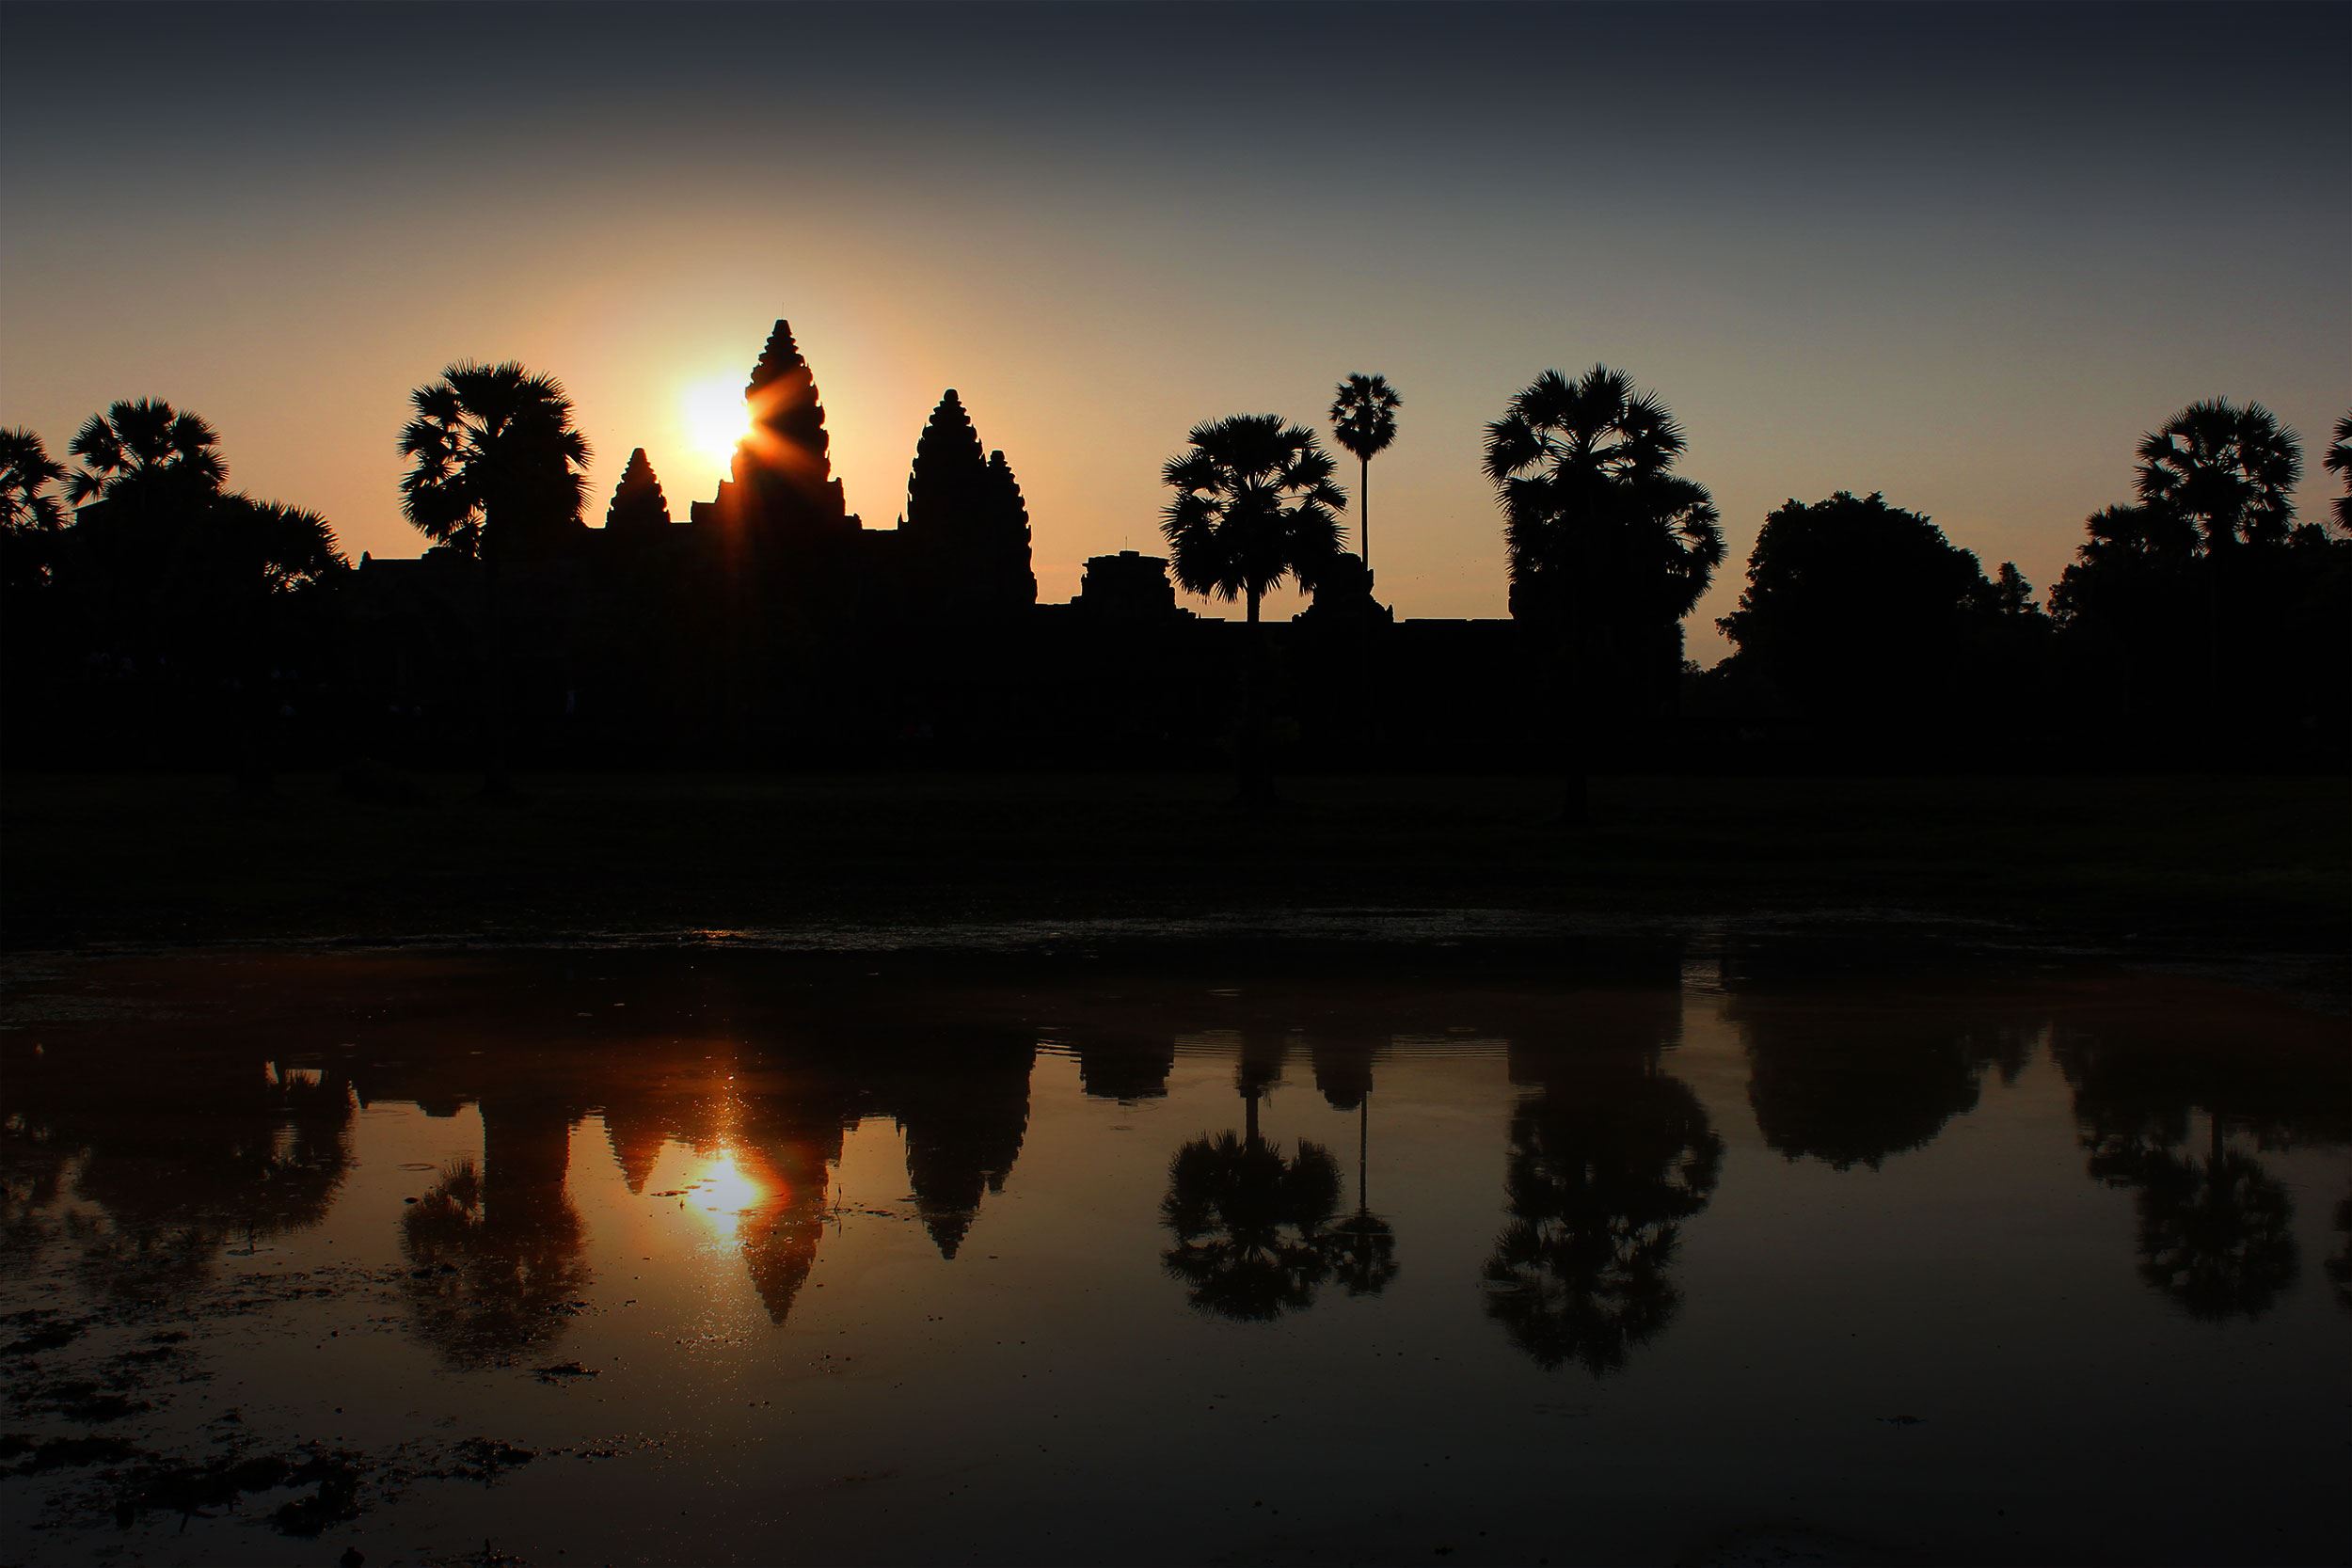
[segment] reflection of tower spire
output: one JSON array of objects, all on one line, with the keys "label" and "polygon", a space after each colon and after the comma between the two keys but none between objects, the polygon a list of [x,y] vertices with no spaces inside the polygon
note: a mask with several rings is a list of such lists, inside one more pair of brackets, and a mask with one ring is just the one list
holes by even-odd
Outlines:
[{"label": "reflection of tower spire", "polygon": [[803,1136],[766,1143],[739,1151],[747,1177],[766,1196],[740,1215],[739,1236],[746,1268],[772,1323],[784,1323],[816,1260],[829,1193],[828,1160],[839,1158],[841,1139],[837,1127],[826,1143]]},{"label": "reflection of tower spire", "polygon": [[669,1138],[658,1116],[608,1103],[603,1116],[609,1143],[628,1192],[641,1195]]},{"label": "reflection of tower spire", "polygon": [[951,1063],[940,1062],[912,1077],[902,1091],[897,1118],[904,1139],[909,1180],[922,1222],[945,1259],[953,1259],[976,1218],[983,1193],[1001,1193],[1023,1146],[1027,1122],[1034,1046],[1025,1042],[976,1050]]}]

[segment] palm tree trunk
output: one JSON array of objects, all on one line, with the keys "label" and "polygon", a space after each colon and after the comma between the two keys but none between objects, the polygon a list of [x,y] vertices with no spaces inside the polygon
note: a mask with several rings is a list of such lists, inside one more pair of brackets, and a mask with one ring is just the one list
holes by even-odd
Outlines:
[{"label": "palm tree trunk", "polygon": [[1359,1105],[1359,1212],[1368,1212],[1367,1185],[1369,1092],[1367,1092]]},{"label": "palm tree trunk", "polygon": [[1359,699],[1362,708],[1360,735],[1368,750],[1375,739],[1375,707],[1372,690],[1373,682],[1371,670],[1373,606],[1372,575],[1369,561],[1369,455],[1360,458],[1359,510],[1359,546],[1366,577],[1366,603],[1361,609],[1359,635]]},{"label": "palm tree trunk", "polygon": [[1369,456],[1360,457],[1360,476],[1359,504],[1359,553],[1367,573],[1370,573],[1369,553]]},{"label": "palm tree trunk", "polygon": [[1246,1147],[1254,1151],[1260,1145],[1259,1105],[1261,1091],[1256,1085],[1245,1090],[1246,1118]]},{"label": "palm tree trunk", "polygon": [[1262,805],[1272,798],[1272,784],[1266,756],[1263,717],[1263,628],[1260,592],[1254,585],[1247,592],[1247,627],[1242,676],[1242,714],[1237,744],[1238,791],[1244,804]]},{"label": "palm tree trunk", "polygon": [[484,569],[487,660],[480,740],[485,771],[484,795],[494,801],[511,799],[514,791],[506,762],[506,735],[508,673],[503,635],[501,595],[501,552],[485,519],[482,551]]}]

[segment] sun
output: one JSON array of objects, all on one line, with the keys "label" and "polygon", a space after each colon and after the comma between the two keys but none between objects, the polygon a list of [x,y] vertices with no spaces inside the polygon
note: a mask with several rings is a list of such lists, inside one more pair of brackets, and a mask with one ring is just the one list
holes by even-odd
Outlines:
[{"label": "sun", "polygon": [[684,388],[681,398],[685,429],[697,453],[723,466],[731,460],[737,445],[751,430],[745,395],[739,379],[730,377],[693,383]]}]

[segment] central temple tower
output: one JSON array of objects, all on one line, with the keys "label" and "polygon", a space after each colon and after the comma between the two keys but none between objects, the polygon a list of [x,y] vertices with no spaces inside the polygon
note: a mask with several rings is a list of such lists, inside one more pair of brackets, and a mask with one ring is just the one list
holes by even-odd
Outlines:
[{"label": "central temple tower", "polygon": [[777,320],[744,392],[752,429],[737,448],[728,480],[722,482],[714,500],[692,505],[693,523],[716,527],[735,548],[762,556],[789,551],[793,546],[845,536],[857,527],[847,512],[841,484],[831,475],[828,436],[817,385],[786,321]]}]

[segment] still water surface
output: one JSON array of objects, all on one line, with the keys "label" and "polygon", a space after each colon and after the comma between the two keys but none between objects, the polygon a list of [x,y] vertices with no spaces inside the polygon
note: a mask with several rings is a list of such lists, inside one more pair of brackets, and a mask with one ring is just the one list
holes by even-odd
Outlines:
[{"label": "still water surface", "polygon": [[1335,978],[1271,977],[1267,962],[1138,975],[1073,958],[1006,972],[731,954],[265,956],[80,962],[15,976],[2,1034],[1,1560],[312,1563],[686,1561],[2344,1561],[2352,1413],[2352,1092],[2342,1020],[2207,980],[2087,968],[1836,973],[1775,952],[1661,948],[1515,980],[1377,965]]}]

